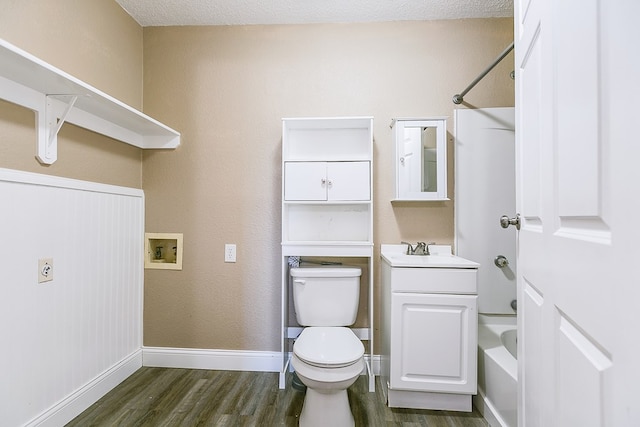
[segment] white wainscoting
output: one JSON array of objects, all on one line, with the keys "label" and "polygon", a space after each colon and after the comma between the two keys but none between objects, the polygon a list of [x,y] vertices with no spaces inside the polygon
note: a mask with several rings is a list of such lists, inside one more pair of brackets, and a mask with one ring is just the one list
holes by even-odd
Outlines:
[{"label": "white wainscoting", "polygon": [[[142,327],[144,196],[141,190],[87,182],[4,169],[0,169],[0,326],[0,340],[3,348],[0,352],[0,410],[3,425],[63,425],[142,365]],[[38,260],[42,258],[53,258],[53,281],[38,284]]]}]

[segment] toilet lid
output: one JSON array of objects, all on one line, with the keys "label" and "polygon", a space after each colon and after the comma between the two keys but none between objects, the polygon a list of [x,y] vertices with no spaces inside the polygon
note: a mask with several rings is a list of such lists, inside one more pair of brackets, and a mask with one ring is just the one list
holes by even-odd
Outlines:
[{"label": "toilet lid", "polygon": [[343,327],[306,327],[296,340],[294,344],[293,351],[298,358],[309,364],[317,366],[327,366],[336,367],[347,366],[356,362],[364,355],[364,347],[362,343],[349,328]]}]

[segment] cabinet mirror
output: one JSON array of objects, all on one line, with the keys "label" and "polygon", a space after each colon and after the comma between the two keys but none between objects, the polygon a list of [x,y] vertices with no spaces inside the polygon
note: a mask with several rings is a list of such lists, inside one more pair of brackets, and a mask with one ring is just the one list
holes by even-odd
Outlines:
[{"label": "cabinet mirror", "polygon": [[446,165],[446,119],[441,117],[425,119],[394,119],[391,125],[393,131],[395,143],[395,197],[392,201],[414,201],[447,200]]}]

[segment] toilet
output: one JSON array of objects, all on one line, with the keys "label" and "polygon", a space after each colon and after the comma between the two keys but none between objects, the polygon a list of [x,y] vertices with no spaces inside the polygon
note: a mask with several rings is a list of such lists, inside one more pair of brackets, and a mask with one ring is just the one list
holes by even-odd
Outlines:
[{"label": "toilet", "polygon": [[347,388],[353,384],[365,368],[363,344],[348,326],[355,322],[358,310],[361,269],[356,267],[330,266],[320,267],[296,267],[290,269],[293,289],[294,306],[298,323],[305,327],[294,343],[291,363],[298,376],[307,389],[299,422],[301,427],[330,426],[341,427],[354,426],[354,419],[349,406]]}]

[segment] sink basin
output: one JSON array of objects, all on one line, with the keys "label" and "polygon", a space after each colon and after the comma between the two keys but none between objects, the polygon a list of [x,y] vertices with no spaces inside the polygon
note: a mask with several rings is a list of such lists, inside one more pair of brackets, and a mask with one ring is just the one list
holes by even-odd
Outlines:
[{"label": "sink basin", "polygon": [[382,245],[381,257],[393,267],[407,267],[430,268],[478,268],[480,264],[451,254],[449,249],[449,253],[440,252],[430,255],[408,255],[403,251],[406,251],[406,246],[402,245]]}]

